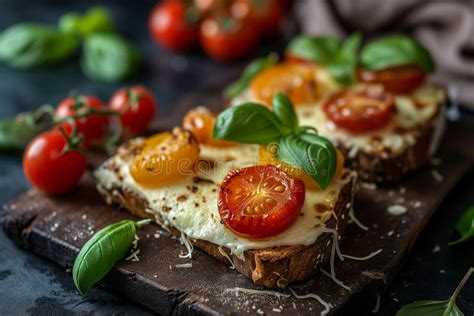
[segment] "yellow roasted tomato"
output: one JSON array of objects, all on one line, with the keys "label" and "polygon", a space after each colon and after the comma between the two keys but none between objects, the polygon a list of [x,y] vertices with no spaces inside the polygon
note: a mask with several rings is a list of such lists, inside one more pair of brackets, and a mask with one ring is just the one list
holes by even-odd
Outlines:
[{"label": "yellow roasted tomato", "polygon": [[146,139],[143,149],[139,155],[135,157],[130,166],[130,173],[137,183],[145,187],[157,187],[171,183],[193,174],[193,168],[195,163],[199,157],[199,146],[197,140],[190,131],[178,127],[169,132],[163,132]]},{"label": "yellow roasted tomato", "polygon": [[[290,175],[300,179],[304,182],[307,189],[319,190],[321,188],[316,181],[309,175],[301,169],[284,162],[280,160],[276,157],[274,155],[275,148],[268,146],[260,146],[259,151],[259,165],[273,164],[284,171]],[[337,162],[336,171],[334,176],[333,181],[339,177],[343,169],[344,165],[344,156],[340,150],[336,149],[337,157]]]},{"label": "yellow roasted tomato", "polygon": [[271,105],[274,95],[279,92],[286,94],[295,106],[306,103],[314,102],[320,99],[321,95],[321,88],[317,80],[317,67],[309,64],[285,63],[281,63],[268,68],[259,73],[252,81],[250,85],[250,92],[255,98],[269,106]]},{"label": "yellow roasted tomato", "polygon": [[188,111],[183,120],[183,127],[188,130],[192,132],[197,139],[200,144],[203,144],[218,147],[226,147],[235,145],[235,143],[213,139],[212,134],[216,119],[216,114],[205,107],[198,107]]}]

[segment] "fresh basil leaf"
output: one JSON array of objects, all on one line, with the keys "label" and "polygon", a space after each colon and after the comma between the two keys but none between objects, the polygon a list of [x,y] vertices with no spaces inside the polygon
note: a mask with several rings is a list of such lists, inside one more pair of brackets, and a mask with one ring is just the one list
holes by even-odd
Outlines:
[{"label": "fresh basil leaf", "polygon": [[464,315],[457,306],[455,303],[452,307],[449,306],[450,300],[446,300],[444,301],[416,301],[410,304],[404,306],[397,312],[396,316],[458,316],[462,316]]},{"label": "fresh basil leaf", "polygon": [[131,44],[117,35],[108,33],[92,34],[85,38],[81,63],[82,68],[85,74],[92,79],[110,82],[122,80],[135,74],[138,69],[141,59],[140,52]]},{"label": "fresh basil leaf", "polygon": [[123,220],[123,221],[109,225],[99,231],[89,240],[84,245],[76,258],[72,272],[74,284],[81,294],[85,294],[91,287],[105,276],[112,268],[115,264],[125,256],[132,246],[135,239],[136,232],[136,228],[148,224],[151,220],[145,220],[137,222],[130,220]]},{"label": "fresh basil leaf", "polygon": [[0,36],[0,60],[15,68],[29,68],[42,65],[55,63],[63,60],[71,56],[79,45],[79,39],[73,34],[62,32],[55,28],[47,25],[32,23],[21,23],[10,27],[2,32]]},{"label": "fresh basil leaf", "polygon": [[267,144],[278,141],[281,136],[287,134],[291,131],[286,127],[282,126],[275,114],[263,105],[252,103],[247,103],[240,105],[231,107],[222,112],[217,116],[213,131],[213,138],[222,140],[233,141],[246,144]]},{"label": "fresh basil leaf", "polygon": [[302,133],[300,134],[293,134],[282,137],[279,141],[279,149],[276,153],[277,157],[285,162],[302,169],[314,179],[323,190],[328,187],[335,174],[337,162],[337,156],[335,148],[329,140],[312,133]]},{"label": "fresh basil leaf", "polygon": [[330,63],[333,59],[335,55],[337,55],[341,45],[341,41],[335,37],[329,36],[311,36],[301,35],[294,38],[289,44],[286,50],[288,54],[310,60],[324,65]]},{"label": "fresh basil leaf", "polygon": [[332,61],[328,65],[328,70],[333,78],[339,83],[345,86],[351,85],[354,81],[354,70],[358,62],[358,50],[360,45],[361,39],[360,34],[356,33],[346,39],[341,46],[340,50],[334,56]]},{"label": "fresh basil leaf", "polygon": [[287,127],[287,128],[295,133],[299,125],[297,115],[288,97],[281,93],[277,93],[274,97],[272,103],[273,111],[276,116],[283,125]]},{"label": "fresh basil leaf", "polygon": [[461,217],[457,223],[456,228],[459,233],[461,236],[461,238],[455,241],[449,243],[449,245],[455,245],[463,242],[468,240],[472,238],[474,238],[474,206],[471,206]]},{"label": "fresh basil leaf", "polygon": [[0,121],[0,151],[17,150],[22,149],[37,135],[51,128],[53,121],[54,109],[50,106],[43,106],[32,112],[26,112],[18,114],[16,117],[9,119],[4,119]]},{"label": "fresh basil leaf", "polygon": [[276,63],[277,61],[277,56],[272,54],[267,57],[264,57],[253,60],[244,70],[241,76],[238,80],[227,87],[224,91],[224,96],[229,99],[233,98],[237,96],[245,90],[249,85],[252,79],[259,73],[263,70]]},{"label": "fresh basil leaf", "polygon": [[115,28],[111,17],[109,12],[106,8],[102,7],[93,7],[86,12],[86,13],[82,15],[76,12],[71,12],[64,15],[60,18],[58,25],[59,29],[65,32],[72,32],[84,37],[95,33],[114,32]]},{"label": "fresh basil leaf", "polygon": [[361,65],[365,68],[372,70],[380,70],[395,66],[408,65],[418,65],[428,72],[433,72],[435,69],[435,65],[429,52],[422,45],[412,38],[405,36],[398,35],[396,36],[392,36],[384,37],[365,46],[361,53]]}]

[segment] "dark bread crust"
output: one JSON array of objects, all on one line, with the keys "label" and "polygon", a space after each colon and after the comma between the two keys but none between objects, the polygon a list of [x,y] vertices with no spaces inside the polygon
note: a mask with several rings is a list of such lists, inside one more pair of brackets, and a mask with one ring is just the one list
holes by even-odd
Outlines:
[{"label": "dark bread crust", "polygon": [[[283,288],[292,282],[307,279],[319,270],[322,264],[328,260],[331,254],[334,237],[331,233],[323,233],[316,242],[310,245],[287,246],[253,250],[248,250],[244,252],[245,261],[230,253],[229,249],[204,240],[191,240],[192,244],[216,258],[226,263],[231,260],[237,271],[252,279],[254,283],[271,288]],[[97,188],[109,204],[118,204],[124,207],[133,214],[140,217],[155,220],[152,214],[145,212],[148,205],[146,199],[134,192],[120,188],[106,189],[99,184]],[[327,228],[337,230],[340,235],[345,227],[351,207],[353,196],[354,178],[341,189],[334,208],[334,212],[338,220],[332,216],[326,223]],[[180,237],[180,232],[173,227],[164,227],[176,237]]]}]

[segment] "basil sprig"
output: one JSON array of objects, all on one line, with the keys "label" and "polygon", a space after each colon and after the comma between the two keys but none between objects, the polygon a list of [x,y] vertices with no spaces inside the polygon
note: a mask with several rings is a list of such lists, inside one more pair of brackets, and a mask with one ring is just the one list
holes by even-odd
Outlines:
[{"label": "basil sprig", "polygon": [[50,64],[59,62],[71,56],[75,51],[79,45],[79,38],[72,34],[60,31],[54,27],[37,23],[22,23],[9,27],[0,34],[0,60],[13,67],[20,68],[28,68]]},{"label": "basil sprig", "polygon": [[273,111],[260,104],[252,103],[247,103],[229,108],[218,115],[213,132],[213,138],[218,139],[248,144],[277,145],[276,156],[281,160],[302,169],[312,177],[323,189],[327,188],[335,174],[337,159],[337,155],[334,147],[329,140],[316,134],[312,128],[299,126],[297,116],[290,100],[284,95],[278,92],[272,101]]},{"label": "basil sprig", "polygon": [[136,73],[141,61],[141,56],[138,50],[130,43],[116,34],[106,33],[98,33],[86,37],[83,46],[83,52],[81,61],[81,65],[84,73],[89,77],[96,80],[111,82],[125,79]]},{"label": "basil sprig", "polygon": [[266,57],[262,57],[254,60],[245,68],[241,76],[238,80],[227,87],[224,91],[224,96],[229,99],[235,97],[244,91],[248,86],[253,78],[259,73],[263,70],[276,63],[278,59],[276,54],[271,54]]},{"label": "basil sprig", "polygon": [[466,241],[470,239],[474,238],[474,206],[471,206],[461,217],[458,221],[456,225],[456,229],[459,233],[461,237],[457,240],[449,243],[449,245],[455,245]]},{"label": "basil sprig", "polygon": [[404,306],[397,312],[396,316],[416,316],[423,315],[456,316],[463,316],[464,314],[458,307],[456,303],[457,297],[473,272],[474,272],[474,268],[471,267],[465,275],[455,290],[453,294],[449,299],[440,301],[433,301],[429,300],[421,301],[416,301],[410,304]]},{"label": "basil sprig", "polygon": [[408,65],[415,65],[419,66],[428,72],[432,72],[435,70],[435,66],[431,56],[427,49],[415,40],[407,36],[396,35],[394,36],[387,36],[372,42],[365,46],[361,52],[360,61],[362,67],[372,70],[380,70],[395,66]]},{"label": "basil sprig", "polygon": [[75,261],[72,272],[74,284],[81,294],[85,294],[92,286],[103,278],[112,268],[115,264],[125,256],[132,246],[136,235],[136,229],[148,224],[151,220],[144,220],[136,222],[131,220],[123,220],[123,221],[109,225],[97,232],[82,248]]},{"label": "basil sprig", "polygon": [[109,32],[113,32],[115,28],[112,19],[108,10],[103,7],[97,6],[90,9],[84,14],[76,12],[70,12],[63,15],[60,19],[58,23],[59,29],[65,32],[70,32],[75,33],[83,37],[96,33]]},{"label": "basil sprig", "polygon": [[358,61],[358,51],[361,39],[361,35],[357,33],[350,36],[344,41],[331,36],[310,36],[302,35],[295,38],[289,43],[286,52],[291,55],[303,58],[325,66],[326,66],[333,79],[340,84],[347,86],[353,83],[353,74]]}]

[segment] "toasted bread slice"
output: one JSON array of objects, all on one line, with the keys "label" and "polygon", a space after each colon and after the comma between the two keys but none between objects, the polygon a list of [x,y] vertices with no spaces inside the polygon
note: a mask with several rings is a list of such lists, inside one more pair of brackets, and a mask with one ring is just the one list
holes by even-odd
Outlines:
[{"label": "toasted bread slice", "polygon": [[[218,259],[235,266],[236,270],[250,278],[256,283],[268,287],[283,287],[292,282],[305,279],[318,271],[320,266],[330,258],[331,252],[336,250],[333,243],[342,232],[348,219],[348,214],[352,206],[353,188],[355,181],[355,173],[347,169],[343,170],[340,177],[325,191],[308,193],[301,215],[291,227],[273,238],[260,241],[248,240],[234,234],[221,223],[217,210],[217,192],[221,181],[229,168],[237,167],[229,163],[246,164],[251,163],[250,156],[258,151],[253,145],[238,149],[213,150],[209,148],[202,153],[208,164],[215,164],[219,157],[215,151],[227,153],[220,156],[224,161],[220,171],[211,172],[206,179],[199,171],[194,177],[161,189],[147,189],[139,187],[128,174],[128,163],[140,150],[140,142],[135,141],[121,148],[116,156],[112,157],[96,170],[95,175],[98,181],[97,188],[108,204],[119,204],[137,216],[152,219],[175,236],[183,238],[183,233],[192,244]],[[215,157],[216,161],[211,161],[209,156]],[[245,160],[237,155],[248,156]],[[211,180],[221,178],[219,182]]]}]

